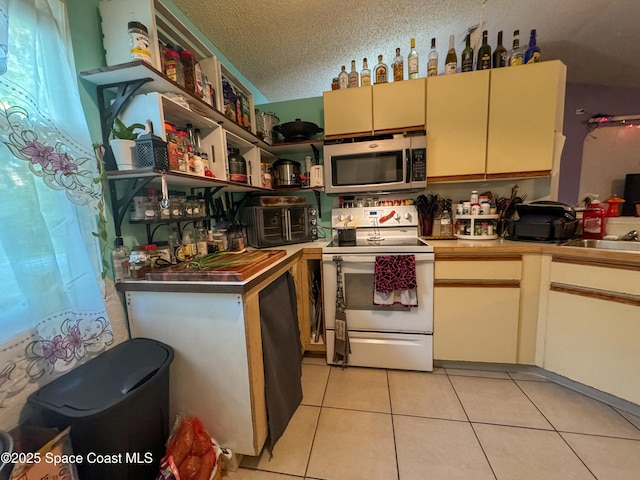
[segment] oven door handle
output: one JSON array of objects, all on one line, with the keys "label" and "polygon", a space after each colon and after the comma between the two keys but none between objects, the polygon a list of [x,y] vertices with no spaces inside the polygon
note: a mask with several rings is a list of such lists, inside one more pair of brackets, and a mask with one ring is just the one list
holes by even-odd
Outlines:
[{"label": "oven door handle", "polygon": [[[331,256],[341,256],[343,263],[371,263],[371,264],[375,263],[375,258],[379,255],[371,254],[347,255],[336,254]],[[419,253],[415,255],[414,253],[416,262],[434,262],[434,258],[435,258],[433,253]],[[397,254],[400,255],[411,255],[413,254],[408,254]],[[386,254],[381,256],[387,256],[391,254]]]},{"label": "oven door handle", "polygon": [[291,220],[290,211],[289,209],[285,209],[285,239],[286,241],[290,241],[292,240],[291,229]]}]

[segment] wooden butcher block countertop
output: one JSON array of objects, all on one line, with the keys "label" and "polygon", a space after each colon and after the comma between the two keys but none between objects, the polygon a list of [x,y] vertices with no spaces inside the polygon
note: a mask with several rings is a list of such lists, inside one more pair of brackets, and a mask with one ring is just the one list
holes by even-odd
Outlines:
[{"label": "wooden butcher block countertop", "polygon": [[146,280],[167,281],[209,281],[232,282],[243,281],[279,260],[286,255],[286,250],[258,250],[239,253],[227,252],[222,252],[209,259],[205,268],[197,268],[188,262],[171,266],[163,269],[146,274]]}]

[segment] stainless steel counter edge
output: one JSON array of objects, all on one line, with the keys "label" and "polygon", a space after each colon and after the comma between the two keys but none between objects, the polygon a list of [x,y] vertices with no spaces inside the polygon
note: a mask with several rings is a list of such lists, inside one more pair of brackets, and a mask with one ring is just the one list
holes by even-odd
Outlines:
[{"label": "stainless steel counter edge", "polygon": [[504,239],[482,241],[478,240],[438,240],[430,242],[433,246],[437,262],[438,256],[458,255],[497,254],[548,254],[557,257],[565,257],[614,263],[622,263],[640,266],[640,252],[610,250],[582,247],[572,247],[560,245],[517,241],[511,241]]},{"label": "stainless steel counter edge", "polygon": [[138,280],[127,280],[116,283],[116,290],[124,292],[131,291],[173,292],[184,293],[211,293],[234,294],[244,294],[259,284],[276,269],[286,267],[302,256],[304,249],[322,249],[330,240],[313,242],[277,247],[273,249],[286,250],[286,255],[277,261],[242,282],[223,282],[217,281],[213,282],[199,281],[160,281]]}]

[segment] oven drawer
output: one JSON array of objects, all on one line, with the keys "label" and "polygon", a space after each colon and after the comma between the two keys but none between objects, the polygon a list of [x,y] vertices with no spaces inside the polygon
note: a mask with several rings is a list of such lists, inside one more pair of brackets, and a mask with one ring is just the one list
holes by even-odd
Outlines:
[{"label": "oven drawer", "polygon": [[[356,366],[407,370],[428,371],[433,371],[433,336],[418,334],[396,334],[369,332],[349,331],[349,336],[351,348],[351,353],[349,357],[349,365]],[[334,330],[327,330],[327,363],[332,364],[333,360],[335,335]]]}]

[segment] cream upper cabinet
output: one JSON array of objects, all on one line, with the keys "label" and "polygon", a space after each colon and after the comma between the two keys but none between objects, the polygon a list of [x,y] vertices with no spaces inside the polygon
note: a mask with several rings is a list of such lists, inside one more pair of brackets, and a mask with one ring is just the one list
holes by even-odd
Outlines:
[{"label": "cream upper cabinet", "polygon": [[425,124],[425,114],[426,78],[415,79],[383,84],[373,85],[373,129],[376,133],[395,132],[404,129],[423,129]]},{"label": "cream upper cabinet", "polygon": [[451,176],[475,178],[483,178],[485,171],[490,72],[485,70],[461,74],[431,77],[427,81],[426,120],[427,128],[427,146],[428,152],[427,173],[429,180],[439,177],[442,181]]},{"label": "cream upper cabinet", "polygon": [[426,80],[423,78],[362,87],[328,91],[323,93],[324,107],[324,122],[325,138],[355,136],[401,132],[405,130],[424,129],[425,116]]},{"label": "cream upper cabinet", "polygon": [[556,133],[561,133],[564,113],[564,102],[566,78],[566,66],[560,61],[555,60],[529,65],[491,70],[487,154],[487,175],[520,172],[534,173],[551,171],[553,167],[554,149],[556,141]]},{"label": "cream upper cabinet", "polygon": [[328,91],[323,93],[324,112],[324,129],[325,137],[350,135],[354,136],[371,135],[373,126],[372,94],[372,86],[366,86],[364,87],[343,89]]}]

